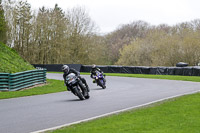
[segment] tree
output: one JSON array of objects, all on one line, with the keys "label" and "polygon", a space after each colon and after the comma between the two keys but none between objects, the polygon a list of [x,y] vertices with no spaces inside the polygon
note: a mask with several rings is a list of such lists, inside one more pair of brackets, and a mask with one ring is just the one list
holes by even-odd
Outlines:
[{"label": "tree", "polygon": [[13,25],[14,29],[14,36],[16,36],[12,39],[14,39],[14,48],[23,58],[28,60],[29,56],[30,41],[31,37],[31,31],[32,25],[31,21],[33,16],[32,17],[31,7],[29,3],[26,2],[28,1],[19,1],[17,4],[15,9],[14,10],[14,21]]},{"label": "tree", "polygon": [[88,52],[89,50],[88,54],[89,60],[83,64],[96,64],[100,65],[105,64],[109,64],[110,62],[108,58],[108,55],[110,51],[108,51],[108,50],[105,38],[104,36],[97,35],[93,35],[90,40],[90,43],[88,43]]},{"label": "tree", "polygon": [[124,65],[155,66],[174,66],[179,62],[186,62],[190,65],[197,65],[200,60],[200,44],[199,37],[200,33],[198,29],[199,28],[197,20],[196,23],[192,23],[186,22],[188,23],[182,23],[173,27],[163,26],[165,25],[160,25],[148,31],[148,33],[145,38],[139,38],[128,45],[124,46],[120,51],[121,56],[120,57],[117,63],[117,64]]},{"label": "tree", "polygon": [[4,14],[4,8],[3,10],[2,0],[0,0],[0,41],[4,43],[8,42],[7,41],[7,35],[6,34],[7,30],[7,26]]},{"label": "tree", "polygon": [[68,43],[66,51],[70,52],[68,56],[70,57],[69,63],[80,63],[85,64],[89,59],[88,55],[89,49],[88,44],[90,43],[90,39],[93,34],[93,33],[95,30],[94,24],[91,20],[84,8],[79,7],[77,7],[67,11],[66,18],[67,19],[69,23],[68,27],[69,31],[69,35],[67,36],[68,40]]},{"label": "tree", "polygon": [[[51,64],[55,63],[59,63],[64,59],[63,55],[66,43],[67,43],[66,38],[67,33],[65,32],[67,31],[66,27],[67,23],[66,20],[65,15],[61,8],[59,8],[57,3],[53,9],[47,9],[44,7],[40,8],[37,15],[36,19],[34,22],[34,29],[33,35],[35,39],[34,40],[34,45],[33,45],[36,50],[35,51],[36,55],[39,55],[34,57],[34,63],[47,64],[51,63]],[[37,48],[38,46],[39,48],[39,49]]]},{"label": "tree", "polygon": [[45,9],[45,7],[43,7],[39,9],[38,13],[33,22],[33,36],[34,40],[32,45],[33,53],[31,58],[29,59],[31,63],[38,64],[48,64],[48,55],[50,47],[48,47],[49,41],[49,31],[48,27],[51,26],[50,17],[50,11],[49,9]]},{"label": "tree", "polygon": [[52,63],[58,63],[64,60],[65,56],[63,55],[68,52],[63,50],[66,48],[67,42],[66,38],[68,30],[67,27],[68,22],[66,18],[65,19],[65,14],[60,7],[56,4],[54,8],[51,12],[51,24],[52,22],[51,33],[52,33],[50,37],[51,38],[51,47],[52,49],[50,50],[51,56],[52,57],[51,60]]},{"label": "tree", "polygon": [[120,54],[119,50],[124,47],[124,46],[129,44],[133,41],[138,38],[144,38],[146,35],[148,31],[151,27],[150,26],[147,22],[141,21],[136,21],[129,24],[125,24],[119,27],[118,29],[111,33],[106,36],[107,40],[107,42],[109,45],[110,54],[108,55],[111,61],[111,65],[112,64],[116,63],[119,58]]}]

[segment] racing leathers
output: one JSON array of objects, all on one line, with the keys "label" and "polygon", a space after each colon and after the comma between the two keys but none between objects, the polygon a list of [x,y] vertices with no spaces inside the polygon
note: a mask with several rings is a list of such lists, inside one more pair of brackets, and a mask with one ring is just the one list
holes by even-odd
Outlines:
[{"label": "racing leathers", "polygon": [[[87,83],[85,79],[81,77],[79,72],[72,68],[70,68],[68,73],[66,73],[64,72],[63,76],[65,85],[66,85],[68,90],[70,91],[70,87],[66,84],[66,78],[70,73],[74,73],[77,77],[78,75],[78,78],[83,82],[81,83],[85,84],[87,90],[89,91],[89,88]],[[86,90],[82,90],[83,92]],[[81,89],[82,89],[82,88],[81,87]]]},{"label": "racing leathers", "polygon": [[[91,75],[90,76],[93,80],[94,78],[93,83],[97,82],[96,81],[94,77],[95,75],[96,77],[96,71],[97,71],[103,74],[104,78],[105,77],[105,73],[104,75],[103,72],[100,68],[94,67],[96,68],[92,68],[92,70],[90,71]],[[104,81],[105,83],[105,78]]]}]

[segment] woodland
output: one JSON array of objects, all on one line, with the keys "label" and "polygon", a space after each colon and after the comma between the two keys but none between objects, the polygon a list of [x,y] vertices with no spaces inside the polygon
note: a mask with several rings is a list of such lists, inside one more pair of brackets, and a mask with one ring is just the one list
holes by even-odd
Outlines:
[{"label": "woodland", "polygon": [[50,8],[42,7],[36,10],[33,10],[28,2],[23,0],[17,1],[8,0],[3,2],[0,0],[0,41],[16,51],[22,58],[32,64],[80,64],[89,65],[93,64],[102,65],[113,65],[136,66],[174,66],[179,62],[185,62],[192,66],[197,65],[200,61],[200,19],[192,20],[188,22],[184,22],[171,26],[166,24],[152,25],[147,22],[141,20],[133,21],[131,23],[119,25],[114,31],[104,34],[99,33],[99,28],[89,15],[85,8],[81,7],[76,7],[65,10],[61,9],[56,3],[54,8]]}]

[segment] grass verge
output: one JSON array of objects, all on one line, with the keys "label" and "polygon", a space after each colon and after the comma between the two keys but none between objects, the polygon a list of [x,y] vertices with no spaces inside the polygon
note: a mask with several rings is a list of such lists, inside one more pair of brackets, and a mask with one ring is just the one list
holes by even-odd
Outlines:
[{"label": "grass verge", "polygon": [[200,131],[200,103],[200,93],[195,93],[197,94],[188,95],[177,98],[172,99],[162,102],[156,103],[150,106],[137,109],[113,115],[87,122],[85,122],[67,127],[59,129],[54,131],[49,131],[55,133],[88,133],[147,133],[145,132],[152,133],[199,133]]},{"label": "grass verge", "polygon": [[66,91],[66,87],[64,85],[63,81],[59,80],[47,79],[47,84],[43,86],[40,86],[24,90],[20,91],[6,92],[0,92],[0,99],[4,99],[13,98],[26,96],[37,95],[52,93],[64,91]]}]

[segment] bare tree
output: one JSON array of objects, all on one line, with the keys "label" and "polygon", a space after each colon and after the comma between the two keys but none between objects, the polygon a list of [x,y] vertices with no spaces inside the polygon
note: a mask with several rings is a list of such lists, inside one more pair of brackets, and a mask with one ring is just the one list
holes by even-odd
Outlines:
[{"label": "bare tree", "polygon": [[110,46],[109,45],[109,50],[111,51],[109,56],[112,63],[113,65],[118,60],[120,55],[119,50],[126,45],[130,44],[133,41],[137,38],[143,38],[145,37],[147,32],[150,27],[151,26],[147,23],[143,21],[134,21],[136,22],[132,22],[132,23],[120,26],[118,29],[111,33],[107,35],[107,42]]},{"label": "bare tree", "polygon": [[83,63],[87,62],[89,58],[88,55],[88,45],[91,36],[95,30],[94,24],[88,15],[85,9],[80,7],[76,7],[67,11],[66,16],[66,17],[69,22],[68,28],[69,30],[69,34],[67,38],[68,38],[68,43],[66,51],[69,51],[69,55],[70,59],[69,63]]}]

